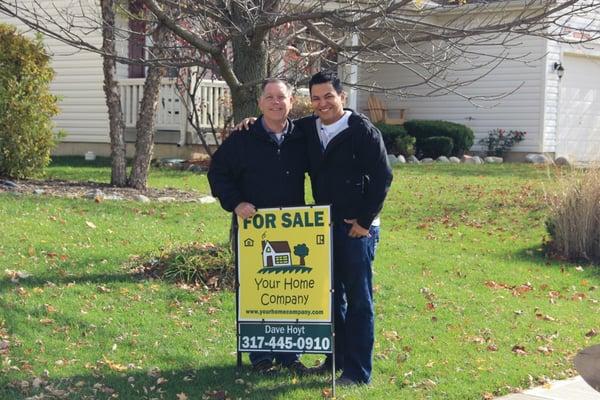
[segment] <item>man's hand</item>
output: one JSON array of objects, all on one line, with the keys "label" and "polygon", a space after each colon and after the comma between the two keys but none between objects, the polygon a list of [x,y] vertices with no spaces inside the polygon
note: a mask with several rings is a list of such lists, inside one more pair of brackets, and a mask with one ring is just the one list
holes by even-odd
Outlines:
[{"label": "man's hand", "polygon": [[234,127],[234,130],[239,131],[245,130],[249,130],[250,126],[254,124],[254,122],[258,119],[255,117],[249,117],[244,119]]},{"label": "man's hand", "polygon": [[234,210],[235,214],[243,219],[246,219],[253,216],[255,213],[256,215],[256,209],[254,205],[250,203],[246,202],[242,202],[236,206]]},{"label": "man's hand", "polygon": [[369,230],[364,228],[360,225],[358,224],[356,219],[344,219],[344,223],[351,224],[352,226],[348,234],[348,236],[354,238],[369,237],[370,235]]}]

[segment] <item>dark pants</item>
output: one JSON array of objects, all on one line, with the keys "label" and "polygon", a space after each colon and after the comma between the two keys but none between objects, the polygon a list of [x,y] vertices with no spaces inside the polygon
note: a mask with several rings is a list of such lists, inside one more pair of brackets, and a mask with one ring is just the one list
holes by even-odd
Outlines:
[{"label": "dark pants", "polygon": [[334,225],[333,235],[334,253],[334,304],[336,369],[343,370],[342,377],[348,378],[359,383],[369,383],[371,379],[373,347],[374,341],[374,315],[372,281],[372,263],[374,259],[375,249],[379,240],[379,227],[370,227],[371,236],[363,238],[349,238],[348,233],[350,225],[343,223]]},{"label": "dark pants", "polygon": [[272,361],[275,360],[275,362],[280,364],[284,366],[289,366],[294,362],[299,360],[299,354],[295,353],[281,353],[259,352],[252,352],[248,355],[253,366],[260,362],[266,360]]}]

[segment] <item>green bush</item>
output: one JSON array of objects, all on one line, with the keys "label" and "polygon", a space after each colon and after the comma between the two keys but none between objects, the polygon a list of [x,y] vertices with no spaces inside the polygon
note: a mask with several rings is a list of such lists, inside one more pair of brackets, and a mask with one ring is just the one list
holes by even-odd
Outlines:
[{"label": "green bush", "polygon": [[422,143],[424,139],[434,136],[440,137],[441,136],[452,138],[453,148],[450,155],[460,157],[471,148],[474,142],[474,133],[470,128],[464,125],[447,121],[437,120],[411,120],[404,123],[404,126],[408,134],[416,138],[416,143],[417,151],[422,151]]},{"label": "green bush", "polygon": [[16,178],[23,178],[32,176],[42,172],[49,162],[51,149],[56,145],[59,136],[53,132],[52,117],[58,113],[57,98],[50,93],[49,86],[54,74],[49,64],[51,60],[44,50],[41,39],[31,40],[17,33],[15,28],[4,24],[0,24],[0,175]]},{"label": "green bush", "polygon": [[380,130],[388,154],[392,154],[397,155],[401,153],[404,157],[414,155],[414,146],[416,141],[414,137],[408,135],[405,129],[402,125],[390,125],[382,123],[376,123],[375,126]]},{"label": "green bush", "polygon": [[423,156],[426,157],[437,158],[441,156],[449,156],[452,154],[453,146],[454,146],[452,138],[443,136],[435,136],[422,139],[419,149]]}]

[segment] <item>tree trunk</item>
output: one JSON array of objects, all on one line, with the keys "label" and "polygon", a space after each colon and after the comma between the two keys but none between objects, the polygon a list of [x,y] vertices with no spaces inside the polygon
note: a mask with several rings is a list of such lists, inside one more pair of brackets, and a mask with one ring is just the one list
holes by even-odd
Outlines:
[{"label": "tree trunk", "polygon": [[248,116],[257,116],[259,112],[257,104],[260,93],[260,86],[262,82],[267,76],[267,63],[268,53],[266,48],[265,39],[258,44],[251,42],[251,38],[237,36],[232,39],[232,47],[234,56],[233,65],[234,72],[243,86],[232,90],[232,103],[234,119],[237,123]]},{"label": "tree trunk", "polygon": [[[148,69],[148,74],[145,80],[143,94],[138,121],[136,125],[136,136],[135,153],[131,173],[129,180],[129,186],[142,190],[146,189],[147,180],[150,164],[152,157],[156,125],[156,121],[155,117],[158,104],[161,78],[165,75],[165,67],[153,62]],[[168,31],[166,27],[159,25],[156,34],[156,41],[152,53],[155,58],[164,58],[167,54],[165,47],[168,35]]]},{"label": "tree trunk", "polygon": [[120,96],[118,87],[116,63],[114,58],[110,56],[116,54],[115,43],[115,21],[114,0],[101,0],[102,22],[102,31],[103,41],[102,48],[105,53],[103,57],[104,89],[109,118],[109,133],[111,145],[111,184],[120,187],[126,186],[127,182],[126,169],[126,152],[124,136],[124,122],[122,113]]}]

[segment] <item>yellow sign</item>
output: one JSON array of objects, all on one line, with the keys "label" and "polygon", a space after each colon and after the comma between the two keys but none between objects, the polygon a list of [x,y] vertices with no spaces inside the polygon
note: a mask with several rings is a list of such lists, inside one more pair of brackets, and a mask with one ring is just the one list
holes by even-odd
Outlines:
[{"label": "yellow sign", "polygon": [[238,278],[239,282],[238,319],[242,321],[311,321],[331,322],[331,245],[330,212],[329,206],[302,207],[269,209],[261,209],[251,218],[244,220],[238,218]]}]

